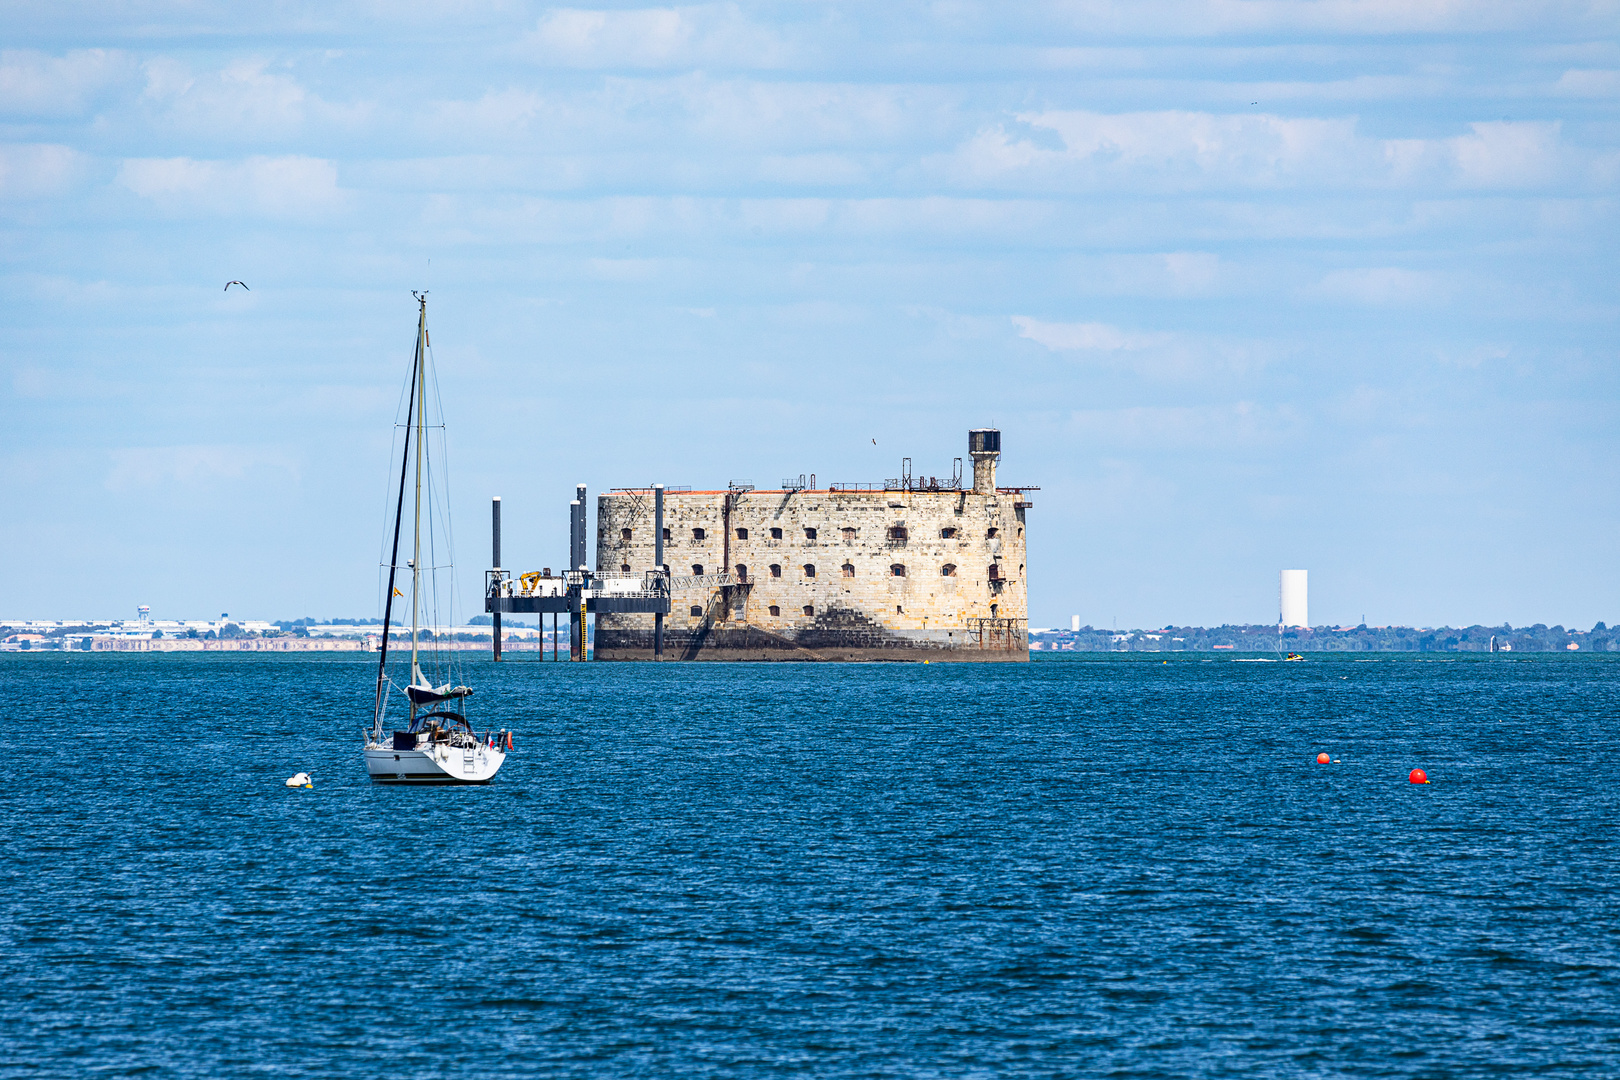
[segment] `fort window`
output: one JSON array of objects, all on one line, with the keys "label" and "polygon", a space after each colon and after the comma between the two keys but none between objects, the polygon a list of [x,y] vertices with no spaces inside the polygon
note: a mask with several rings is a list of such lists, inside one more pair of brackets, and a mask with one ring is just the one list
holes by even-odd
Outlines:
[{"label": "fort window", "polygon": [[736,528],[736,538],[740,540],[748,540],[748,530],[745,528]]},{"label": "fort window", "polygon": [[988,571],[988,578],[991,582],[995,582],[1001,580],[1000,567],[996,564],[991,564]]},{"label": "fort window", "polygon": [[856,528],[852,527],[844,527],[841,531],[844,542],[854,542],[857,538],[858,532]]},{"label": "fort window", "polygon": [[770,538],[776,540],[781,540],[783,537],[783,532],[781,528],[777,527],[770,528]]},{"label": "fort window", "polygon": [[803,569],[804,576],[807,578],[814,578],[816,575],[816,567],[812,564],[804,564]]},{"label": "fort window", "polygon": [[998,535],[998,529],[994,527],[990,527],[987,531],[987,538],[992,539],[996,538]]},{"label": "fort window", "polygon": [[806,540],[815,540],[817,537],[817,529],[813,527],[805,527],[804,530]]},{"label": "fort window", "polygon": [[704,573],[704,568],[702,564],[693,564],[691,568],[694,576],[702,576]]},{"label": "fort window", "polygon": [[813,605],[805,605],[802,610],[805,616],[809,617],[814,615],[814,610]]},{"label": "fort window", "polygon": [[768,608],[768,612],[771,617],[780,617],[780,606],[772,604]]},{"label": "fort window", "polygon": [[902,525],[898,525],[888,528],[888,538],[892,541],[905,541],[908,537],[908,533],[906,527]]},{"label": "fort window", "polygon": [[632,530],[628,528],[623,528],[620,532],[621,540],[628,541],[632,539]]},{"label": "fort window", "polygon": [[947,577],[952,577],[956,576],[957,568],[954,564],[945,564],[941,569],[942,576]]},{"label": "fort window", "polygon": [[672,539],[671,529],[667,527],[662,530],[663,539],[667,542]]},{"label": "fort window", "polygon": [[698,527],[692,530],[694,540],[701,541],[705,539],[705,529]]},{"label": "fort window", "polygon": [[946,527],[941,530],[941,537],[944,539],[952,539],[956,538],[958,530],[954,527]]},{"label": "fort window", "polygon": [[774,578],[780,578],[782,575],[782,567],[778,564],[771,564],[769,568],[771,576]]},{"label": "fort window", "polygon": [[629,564],[621,564],[621,572],[627,573],[630,572],[630,568]]},{"label": "fort window", "polygon": [[897,577],[906,577],[906,569],[904,564],[891,564],[891,575]]},{"label": "fort window", "polygon": [[690,612],[691,617],[698,618],[702,616],[702,607],[698,605],[691,605]]},{"label": "fort window", "polygon": [[855,575],[855,566],[851,563],[847,562],[842,565],[842,573],[845,578],[853,578]]},{"label": "fort window", "polygon": [[747,566],[744,564],[737,564],[735,570],[739,582],[747,582]]}]

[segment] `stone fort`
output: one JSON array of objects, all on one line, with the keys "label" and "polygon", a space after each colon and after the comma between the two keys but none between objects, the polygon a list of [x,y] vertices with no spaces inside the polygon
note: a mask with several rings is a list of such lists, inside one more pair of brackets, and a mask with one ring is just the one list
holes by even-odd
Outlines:
[{"label": "stone fort", "polygon": [[[742,484],[715,491],[665,491],[662,554],[671,575],[671,610],[664,625],[665,657],[696,660],[902,660],[1027,661],[1026,493],[1034,488],[997,488],[1000,431],[979,428],[968,435],[973,481],[913,480],[909,475],[880,485],[785,486],[779,490],[757,490]],[[617,490],[597,496],[596,570],[632,574],[656,568],[652,490]],[[594,655],[601,660],[652,659],[654,646],[654,614],[597,614]]]}]

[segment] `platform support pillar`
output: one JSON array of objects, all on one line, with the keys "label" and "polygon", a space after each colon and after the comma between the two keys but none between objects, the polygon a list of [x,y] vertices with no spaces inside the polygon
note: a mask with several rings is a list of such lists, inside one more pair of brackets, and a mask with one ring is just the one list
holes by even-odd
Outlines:
[{"label": "platform support pillar", "polygon": [[[495,496],[492,501],[492,566],[497,571],[501,569],[501,497]],[[498,662],[502,660],[502,613],[496,610],[492,615],[493,660]]]},{"label": "platform support pillar", "polygon": [[[663,547],[664,525],[664,485],[658,483],[654,488],[654,518],[655,568],[661,573],[664,569],[664,552]],[[654,630],[654,660],[661,660],[663,653],[664,614],[658,611],[655,615]]]}]

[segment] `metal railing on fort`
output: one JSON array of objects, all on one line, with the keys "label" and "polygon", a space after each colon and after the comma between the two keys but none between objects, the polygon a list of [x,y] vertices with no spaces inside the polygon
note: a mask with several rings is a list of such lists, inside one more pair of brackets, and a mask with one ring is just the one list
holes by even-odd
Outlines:
[{"label": "metal railing on fort", "polygon": [[669,576],[657,570],[643,571],[599,571],[590,575],[590,594],[597,596],[628,597],[654,597],[667,595]]},{"label": "metal railing on fort", "polygon": [[732,573],[722,573],[697,575],[671,576],[668,580],[670,589],[687,589],[711,587],[727,587],[743,584]]},{"label": "metal railing on fort", "polygon": [[960,478],[942,479],[935,477],[914,477],[905,476],[900,478],[891,478],[885,480],[882,490],[904,492],[951,492],[963,490]]}]

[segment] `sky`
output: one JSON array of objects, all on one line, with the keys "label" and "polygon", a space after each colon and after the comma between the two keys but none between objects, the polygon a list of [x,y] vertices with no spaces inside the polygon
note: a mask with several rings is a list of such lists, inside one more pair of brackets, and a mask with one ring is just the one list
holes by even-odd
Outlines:
[{"label": "sky", "polygon": [[949,473],[973,426],[1003,430],[1000,483],[1038,485],[1028,529],[1030,624],[1141,627],[1276,621],[1278,570],[1309,569],[1313,624],[1591,624],[1620,620],[1620,235],[1620,3],[1351,0],[795,3],[556,7],[517,2],[11,3],[0,17],[0,618],[206,617],[356,617],[374,614],[395,408],[412,358],[416,289],[424,289],[445,411],[463,617],[477,612],[491,495],[503,496],[508,567],[562,566],[573,487],[838,481]]}]

